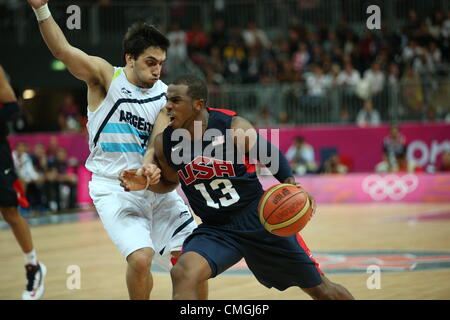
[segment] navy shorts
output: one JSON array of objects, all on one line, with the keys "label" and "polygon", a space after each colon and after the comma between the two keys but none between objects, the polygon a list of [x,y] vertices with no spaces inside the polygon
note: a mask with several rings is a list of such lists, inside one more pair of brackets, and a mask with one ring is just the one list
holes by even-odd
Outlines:
[{"label": "navy shorts", "polygon": [[289,237],[282,237],[274,235],[265,230],[258,219],[257,206],[257,200],[249,208],[232,217],[230,223],[223,225],[209,225],[205,223],[199,225],[185,241],[183,247],[183,254],[190,251],[198,253],[208,261],[212,271],[211,277],[217,276],[244,258],[249,268],[260,283],[269,288],[274,287],[282,291],[292,286],[297,286],[303,288],[312,288],[322,283],[321,277],[322,273],[317,263],[311,256],[309,250],[300,235],[296,235]]}]

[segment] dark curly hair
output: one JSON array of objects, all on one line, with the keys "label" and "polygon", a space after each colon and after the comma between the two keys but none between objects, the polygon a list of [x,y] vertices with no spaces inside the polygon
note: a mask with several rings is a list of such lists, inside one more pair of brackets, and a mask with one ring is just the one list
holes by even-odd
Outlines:
[{"label": "dark curly hair", "polygon": [[192,75],[182,75],[172,82],[172,84],[177,85],[184,85],[188,86],[188,90],[187,93],[189,97],[195,100],[199,99],[203,99],[206,104],[208,93],[207,86],[205,82],[203,80],[196,76]]},{"label": "dark curly hair", "polygon": [[154,26],[141,21],[139,21],[131,25],[128,29],[125,35],[122,43],[123,57],[124,59],[126,54],[130,54],[136,60],[147,48],[152,47],[156,47],[161,49],[166,52],[171,44],[165,35],[164,35]]}]

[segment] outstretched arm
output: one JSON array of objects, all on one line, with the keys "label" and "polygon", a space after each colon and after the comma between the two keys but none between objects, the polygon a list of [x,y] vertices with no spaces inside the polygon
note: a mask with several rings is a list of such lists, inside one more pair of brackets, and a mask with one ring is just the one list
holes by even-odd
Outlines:
[{"label": "outstretched arm", "polygon": [[48,0],[27,0],[34,10],[39,10],[37,14],[41,33],[44,40],[54,57],[61,61],[65,64],[72,75],[90,85],[102,85],[107,91],[114,72],[114,67],[102,58],[88,55],[79,49],[74,47],[69,44],[61,29],[54,20],[47,10],[47,6]]}]

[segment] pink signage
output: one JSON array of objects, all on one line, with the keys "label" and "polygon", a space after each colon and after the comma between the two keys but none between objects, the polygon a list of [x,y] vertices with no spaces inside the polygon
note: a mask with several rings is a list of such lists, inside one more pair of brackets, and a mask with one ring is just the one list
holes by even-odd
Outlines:
[{"label": "pink signage", "polygon": [[[340,156],[344,157],[350,161],[351,165],[350,171],[355,172],[373,172],[376,164],[382,160],[382,153],[383,139],[389,134],[389,125],[377,126],[379,127],[362,128],[355,126],[341,126],[301,127],[283,128],[279,129],[279,147],[281,151],[286,152],[294,140],[295,136],[303,136],[307,142],[314,147],[316,162],[320,164],[320,157],[321,149],[332,148],[336,148]],[[401,133],[406,137],[408,145],[408,156],[415,160],[416,164],[425,169],[427,165],[431,162],[439,163],[441,154],[445,149],[450,151],[450,124],[440,123],[435,124],[431,123],[424,124],[418,123],[412,124],[400,124],[399,127]],[[269,130],[268,139],[271,136]]]},{"label": "pink signage", "polygon": [[16,144],[19,142],[23,142],[27,143],[30,147],[30,151],[32,151],[33,146],[38,143],[42,143],[47,149],[51,139],[54,137],[57,138],[58,146],[64,148],[67,152],[68,158],[73,157],[77,158],[83,165],[89,154],[88,139],[86,135],[81,134],[41,133],[34,133],[32,134],[22,134],[10,135],[8,139],[10,143],[11,149],[14,149]]},{"label": "pink signage", "polygon": [[[387,203],[406,202],[410,203],[445,202],[450,202],[450,173],[428,174],[424,173],[418,174],[397,173],[395,174],[359,174],[358,173],[343,175],[318,175],[296,176],[296,180],[315,198],[318,203]],[[89,194],[88,183],[90,179],[90,172],[83,168],[79,172],[78,201],[80,205],[85,206],[92,203]],[[260,177],[261,184],[265,190],[271,186],[279,183],[274,177]],[[185,201],[187,201],[180,187],[178,191]]]},{"label": "pink signage", "polygon": [[[410,203],[435,202],[450,202],[450,173],[432,174],[423,173],[417,174],[402,173],[390,174],[358,174],[357,173],[344,175],[318,175],[296,176],[296,181],[301,185],[315,198],[318,203],[374,203],[381,202],[385,203],[406,202]],[[259,178],[265,190],[269,187],[279,183],[277,180],[272,177]]]},{"label": "pink signage", "polygon": [[[347,159],[351,165],[350,172],[373,172],[376,164],[382,160],[382,145],[384,137],[389,134],[389,127],[385,125],[376,127],[364,128],[347,126],[320,126],[290,127],[280,128],[278,133],[272,134],[268,131],[267,138],[276,137],[279,142],[279,148],[285,153],[296,136],[303,136],[306,140],[315,150],[316,162],[320,163],[321,150],[334,147],[342,157]],[[409,145],[408,150],[409,157],[413,158],[418,166],[424,168],[431,162],[439,163],[441,154],[445,149],[450,150],[450,124],[441,123],[413,124],[400,124],[399,129],[406,138]],[[57,136],[60,146],[66,148],[70,157],[77,157],[82,163],[86,160],[89,154],[87,137],[80,134],[61,134],[37,133],[31,134],[10,135],[9,139],[12,149],[19,140],[29,143],[31,147],[38,141],[47,145],[52,136]]]}]

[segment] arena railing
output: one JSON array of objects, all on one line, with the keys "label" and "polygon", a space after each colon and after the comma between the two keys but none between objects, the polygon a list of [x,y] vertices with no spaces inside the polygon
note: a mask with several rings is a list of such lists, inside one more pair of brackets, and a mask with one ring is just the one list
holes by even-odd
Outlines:
[{"label": "arena railing", "polygon": [[[322,26],[333,27],[339,26],[345,18],[349,26],[362,33],[366,30],[367,6],[377,5],[381,8],[382,27],[387,27],[391,30],[400,30],[405,23],[408,11],[415,10],[420,19],[431,16],[437,9],[445,13],[450,9],[449,0],[434,0],[430,1],[416,0],[263,0],[223,0],[207,1],[193,0],[179,1],[133,1],[115,1],[107,6],[98,6],[95,1],[51,1],[51,9],[53,16],[60,25],[65,25],[72,11],[66,12],[70,6],[77,5],[81,10],[81,29],[65,29],[67,37],[74,43],[85,42],[94,45],[100,45],[104,43],[121,39],[127,27],[136,20],[142,20],[159,26],[164,30],[168,30],[170,25],[176,21],[184,30],[188,30],[194,22],[201,24],[204,30],[209,31],[218,18],[223,18],[228,27],[235,26],[246,27],[249,21],[254,21],[272,37],[283,36],[291,25],[301,24],[307,27],[318,28]],[[40,41],[35,23],[34,15],[25,1],[0,1],[0,33],[3,41],[20,44],[36,43]]]}]

